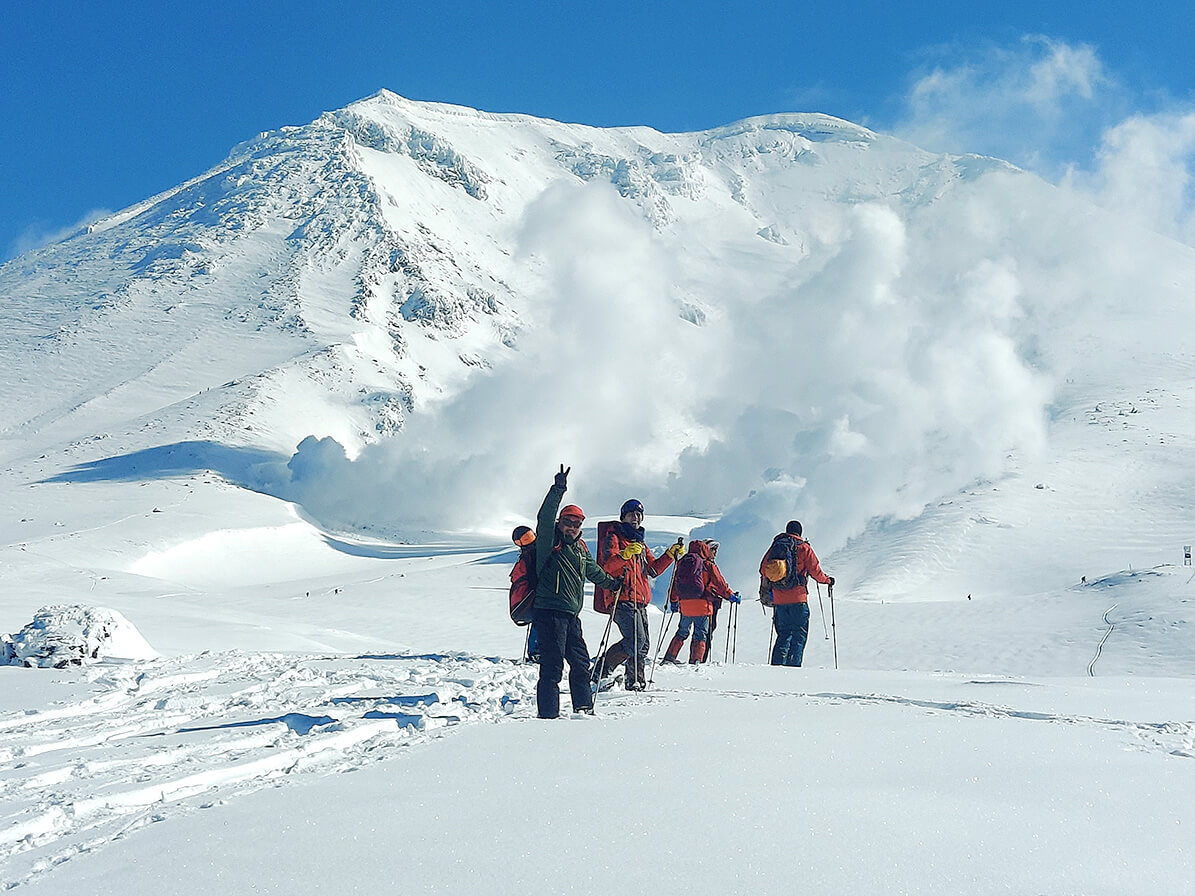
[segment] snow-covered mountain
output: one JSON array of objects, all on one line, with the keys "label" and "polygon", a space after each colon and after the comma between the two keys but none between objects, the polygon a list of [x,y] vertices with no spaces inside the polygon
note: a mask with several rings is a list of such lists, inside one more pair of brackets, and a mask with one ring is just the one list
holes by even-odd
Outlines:
[{"label": "snow-covered mountain", "polygon": [[[0,888],[26,893],[346,892],[584,893],[623,889],[708,893],[1188,893],[1195,883],[1188,833],[1195,821],[1191,571],[1180,560],[1194,530],[1191,310],[1195,251],[1110,219],[1076,196],[988,158],[938,156],[824,115],[772,115],[693,135],[585,127],[404,100],[385,92],[308,124],[261,136],[197,179],[0,268]],[[586,537],[631,494],[647,503],[649,543],[714,532],[723,573],[748,598],[772,532],[797,516],[838,583],[833,596],[818,593],[803,669],[768,667],[769,618],[757,603],[724,608],[710,665],[655,668],[648,693],[602,692],[595,716],[535,719],[536,668],[517,662],[524,636],[506,617],[511,523],[529,523],[559,463],[571,463],[569,498],[588,509]],[[607,619],[586,609],[582,628],[596,653]],[[670,620],[651,609],[653,639]]]},{"label": "snow-covered mountain", "polygon": [[[541,475],[563,459],[576,467],[579,496],[606,513],[632,493],[660,512],[722,517],[712,531],[750,554],[785,518],[803,518],[823,552],[840,548],[859,596],[917,593],[934,581],[950,592],[1033,588],[1004,558],[1033,547],[1055,557],[1062,582],[1111,545],[1091,542],[1091,527],[1152,563],[1172,559],[1191,526],[1187,468],[1191,355],[1184,345],[1195,266],[1192,249],[1121,227],[1078,199],[991,158],[938,156],[826,115],[770,115],[695,134],[664,134],[645,128],[603,129],[410,101],[385,91],[306,125],[259,135],[210,172],[0,268],[0,362],[5,370],[0,456],[13,471],[42,454],[45,479],[123,481],[211,469],[238,484],[295,502],[327,528],[406,536],[418,531],[500,529],[531,516]],[[1024,538],[1023,521],[1045,514],[1055,535]],[[1133,466],[1144,451],[1176,462]]]}]

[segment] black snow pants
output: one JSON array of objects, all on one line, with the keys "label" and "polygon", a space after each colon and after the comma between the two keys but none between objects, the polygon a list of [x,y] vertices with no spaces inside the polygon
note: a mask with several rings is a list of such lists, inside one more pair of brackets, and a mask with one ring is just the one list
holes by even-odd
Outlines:
[{"label": "black snow pants", "polygon": [[593,708],[593,694],[590,682],[590,660],[579,617],[565,612],[550,610],[536,610],[534,623],[538,632],[540,648],[539,678],[537,685],[538,714],[540,718],[558,718],[560,710],[560,685],[565,659],[569,665],[569,688],[574,712]]}]

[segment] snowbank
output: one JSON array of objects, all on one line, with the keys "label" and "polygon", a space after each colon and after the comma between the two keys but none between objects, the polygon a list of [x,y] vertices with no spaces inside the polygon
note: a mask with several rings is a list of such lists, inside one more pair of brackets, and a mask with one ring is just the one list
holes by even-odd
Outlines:
[{"label": "snowbank", "polygon": [[158,655],[133,625],[117,611],[101,608],[62,605],[42,608],[35,615],[33,620],[14,636],[0,635],[0,661],[8,665],[60,668],[111,659],[152,659]]}]

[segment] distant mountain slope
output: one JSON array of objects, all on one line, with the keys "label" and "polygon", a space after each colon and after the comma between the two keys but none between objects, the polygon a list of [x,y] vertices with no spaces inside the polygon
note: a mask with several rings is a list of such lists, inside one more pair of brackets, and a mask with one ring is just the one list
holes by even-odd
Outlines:
[{"label": "distant mountain slope", "polygon": [[[809,250],[782,192],[820,203],[901,196],[914,202],[987,163],[956,163],[903,147],[897,165],[859,167],[850,184],[840,183],[847,160],[867,158],[871,145],[897,143],[827,116],[772,116],[697,135],[665,135],[646,129],[605,130],[409,101],[384,92],[304,126],[269,133],[236,148],[225,162],[203,176],[97,223],[58,244],[28,254],[0,268],[5,363],[29,375],[11,389],[51,378],[59,399],[52,407],[29,407],[4,423],[6,437],[58,423],[64,436],[78,438],[98,426],[83,410],[98,402],[110,408],[112,392],[134,393],[120,409],[134,420],[209,388],[221,391],[223,434],[241,430],[247,415],[277,402],[270,388],[227,381],[265,377],[267,383],[305,384],[330,409],[326,432],[358,442],[395,430],[420,394],[435,395],[515,344],[526,308],[527,276],[515,259],[527,207],[556,181],[609,183],[661,233],[679,220],[705,217],[770,245],[772,253],[798,260]],[[309,432],[276,421],[290,447]],[[190,423],[205,430],[214,408],[206,402]],[[111,428],[120,420],[104,412],[100,428]]]},{"label": "distant mountain slope", "polygon": [[[730,563],[748,577],[758,542],[789,517],[803,518],[828,550],[852,541],[849,563],[861,590],[914,589],[983,556],[994,532],[972,524],[999,511],[921,512],[1011,475],[1073,477],[1075,451],[1092,463],[1082,481],[1117,481],[1133,451],[1127,442],[1089,450],[1088,430],[1074,424],[1100,402],[1131,402],[1165,386],[1157,424],[1166,432],[1188,432],[1184,403],[1193,363],[1182,336],[1191,325],[1195,253],[1150,234],[1126,231],[1081,201],[993,159],[936,155],[823,114],[774,114],[695,134],[664,134],[645,128],[602,129],[406,100],[386,91],[304,125],[258,136],[204,175],[0,267],[1,462],[16,469],[26,458],[63,451],[61,469],[88,462],[94,482],[108,461],[140,451],[199,443],[267,451],[261,464],[225,476],[296,503],[323,525],[388,533],[494,525],[533,514],[545,473],[563,459],[578,468],[578,495],[609,508],[634,493],[662,512],[727,515],[712,531],[743,546]],[[1108,506],[1073,495],[1064,511],[1082,522],[1049,530],[1073,540]],[[1184,491],[1187,483],[1151,464],[1137,480]],[[893,561],[893,543],[906,544],[925,574]],[[1132,493],[1121,504],[1150,519],[1152,498]],[[1184,440],[1157,462],[1186,466]],[[1191,522],[1180,510],[1159,539]]]}]

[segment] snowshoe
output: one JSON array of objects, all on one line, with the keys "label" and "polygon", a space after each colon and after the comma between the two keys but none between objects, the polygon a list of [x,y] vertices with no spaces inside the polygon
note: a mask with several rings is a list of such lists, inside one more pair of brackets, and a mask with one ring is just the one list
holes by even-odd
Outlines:
[{"label": "snowshoe", "polygon": [[623,684],[625,677],[625,673],[622,667],[619,667],[611,674],[603,678],[597,683],[596,688],[597,692],[604,692],[615,688]]}]

